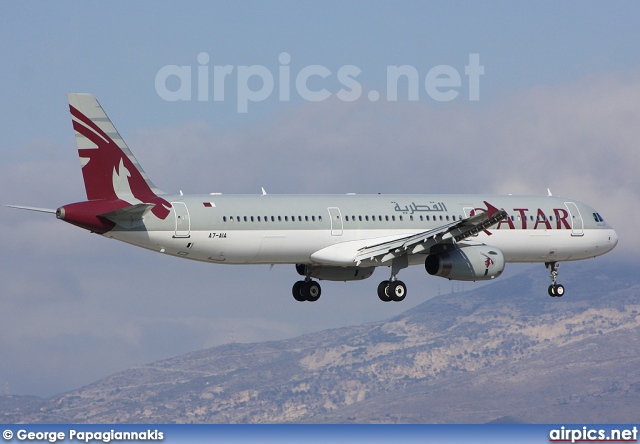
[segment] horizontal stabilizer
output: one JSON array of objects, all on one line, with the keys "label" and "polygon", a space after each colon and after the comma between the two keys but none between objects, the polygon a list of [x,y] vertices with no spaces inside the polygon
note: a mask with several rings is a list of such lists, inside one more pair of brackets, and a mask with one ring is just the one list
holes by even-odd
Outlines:
[{"label": "horizontal stabilizer", "polygon": [[155,204],[148,204],[140,203],[142,204],[137,204],[98,215],[100,217],[105,218],[125,228],[132,228],[142,224],[142,220],[145,215],[154,208]]}]

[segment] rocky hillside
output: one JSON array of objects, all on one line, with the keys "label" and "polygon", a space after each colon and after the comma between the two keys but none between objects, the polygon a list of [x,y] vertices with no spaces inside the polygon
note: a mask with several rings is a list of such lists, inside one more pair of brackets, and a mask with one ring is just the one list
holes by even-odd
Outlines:
[{"label": "rocky hillside", "polygon": [[482,422],[503,421],[534,422],[640,422],[640,279],[630,267],[603,266],[601,261],[564,265],[560,280],[568,290],[564,298],[551,298],[545,293],[549,278],[542,266],[509,279],[503,279],[473,291],[434,298],[394,318],[382,322],[319,332],[289,340],[252,344],[231,344],[188,354],[124,371],[72,392],[37,402],[1,402],[3,422],[218,423],[324,422]]}]

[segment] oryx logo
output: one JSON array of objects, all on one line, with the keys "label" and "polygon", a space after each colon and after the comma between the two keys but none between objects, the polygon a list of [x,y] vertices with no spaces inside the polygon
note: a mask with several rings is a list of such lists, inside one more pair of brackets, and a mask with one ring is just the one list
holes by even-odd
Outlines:
[{"label": "oryx logo", "polygon": [[87,139],[79,141],[79,155],[81,159],[82,171],[88,200],[122,200],[131,205],[142,203],[155,204],[151,211],[157,218],[164,219],[170,214],[171,204],[154,193],[151,189],[133,155],[127,155],[110,136],[97,126],[92,120],[70,105],[70,109],[73,119],[73,127],[77,134]]},{"label": "oryx logo", "polygon": [[484,260],[485,268],[486,268],[485,271],[484,275],[487,276],[489,271],[489,268],[493,266],[495,263],[495,262],[492,258],[487,255],[483,253],[480,254],[485,257],[485,262]]}]

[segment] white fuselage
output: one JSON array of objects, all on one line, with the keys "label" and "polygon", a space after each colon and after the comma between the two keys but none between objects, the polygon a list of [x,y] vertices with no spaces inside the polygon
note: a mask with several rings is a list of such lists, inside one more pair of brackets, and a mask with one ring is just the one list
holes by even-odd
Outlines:
[{"label": "white fuselage", "polygon": [[[576,260],[598,256],[614,249],[618,239],[614,230],[602,220],[596,211],[581,202],[553,196],[400,195],[196,195],[164,197],[172,204],[171,214],[164,220],[159,220],[149,213],[137,229],[116,229],[106,232],[105,236],[153,250],[189,259],[215,263],[240,264],[306,264],[354,266],[353,253],[374,241],[391,240],[437,228],[485,210],[484,200],[505,210],[509,217],[487,230],[461,242],[491,245],[503,251],[506,262],[548,262]],[[409,265],[424,263],[424,254],[409,255]],[[383,265],[364,261],[357,265]]]}]

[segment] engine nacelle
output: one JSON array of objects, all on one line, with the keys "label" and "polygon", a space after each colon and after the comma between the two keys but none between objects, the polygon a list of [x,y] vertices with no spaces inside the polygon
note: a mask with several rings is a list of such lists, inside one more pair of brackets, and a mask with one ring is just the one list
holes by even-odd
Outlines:
[{"label": "engine nacelle", "polygon": [[425,267],[427,272],[431,275],[443,277],[453,280],[472,281],[493,279],[501,275],[504,269],[505,262],[503,253],[497,248],[485,245],[480,245],[476,246],[465,246],[461,248],[455,248],[449,251],[445,251],[435,254],[428,255],[425,261]]},{"label": "engine nacelle", "polygon": [[320,280],[337,281],[349,281],[366,279],[372,275],[375,270],[375,267],[351,267],[329,266],[318,266],[302,264],[297,264],[296,267],[297,272],[302,276],[306,276],[308,268],[311,268],[310,277]]}]

